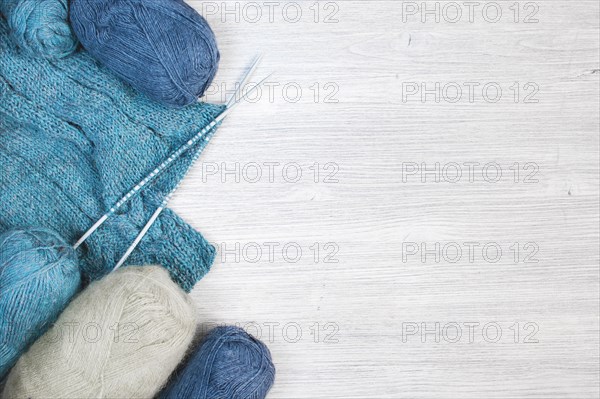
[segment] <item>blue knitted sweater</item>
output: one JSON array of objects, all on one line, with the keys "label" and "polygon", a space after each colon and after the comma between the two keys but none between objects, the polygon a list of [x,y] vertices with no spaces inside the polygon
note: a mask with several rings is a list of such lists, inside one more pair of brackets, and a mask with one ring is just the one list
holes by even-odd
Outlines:
[{"label": "blue knitted sweater", "polygon": [[[113,76],[83,51],[62,60],[51,61],[40,58],[31,58],[21,53],[9,38],[6,22],[0,16],[0,233],[15,227],[45,227],[57,231],[72,244],[126,192],[178,147],[209,123],[223,109],[217,105],[199,104],[180,110],[167,109],[150,101]],[[164,173],[152,186],[129,202],[121,211],[98,230],[80,249],[80,267],[87,280],[98,279],[111,270],[164,197],[183,177],[193,155],[193,149]],[[215,250],[205,239],[170,210],[165,210],[126,264],[160,264],[169,270],[172,278],[188,292],[209,269],[214,257]]]}]

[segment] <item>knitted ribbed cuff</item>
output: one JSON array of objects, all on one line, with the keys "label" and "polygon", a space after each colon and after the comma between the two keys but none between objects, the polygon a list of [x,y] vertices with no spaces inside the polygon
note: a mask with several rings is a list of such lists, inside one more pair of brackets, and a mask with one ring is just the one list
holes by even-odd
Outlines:
[{"label": "knitted ribbed cuff", "polygon": [[198,281],[208,273],[216,255],[216,250],[202,235],[186,223],[170,209],[166,209],[159,218],[156,224],[156,228],[161,229],[161,235],[164,238],[161,243],[161,249],[158,253],[156,263],[163,265],[169,272],[173,280],[181,286],[184,291],[190,292]]}]

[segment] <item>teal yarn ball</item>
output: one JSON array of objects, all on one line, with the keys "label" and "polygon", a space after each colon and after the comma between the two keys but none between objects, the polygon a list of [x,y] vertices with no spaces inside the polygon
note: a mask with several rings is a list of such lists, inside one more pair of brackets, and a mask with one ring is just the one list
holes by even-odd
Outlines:
[{"label": "teal yarn ball", "polygon": [[171,383],[160,395],[160,399],[264,399],[274,382],[275,370],[269,350],[263,343],[247,334],[244,330],[236,327],[218,327],[211,331],[196,352],[193,353],[186,366],[179,372],[175,374]]},{"label": "teal yarn ball", "polygon": [[68,21],[68,9],[67,0],[0,0],[0,11],[6,17],[11,31],[11,36],[21,50],[33,56],[39,56],[49,59],[58,59],[68,56],[76,50],[77,40]]},{"label": "teal yarn ball", "polygon": [[44,229],[29,229],[25,230],[12,230],[0,235],[0,380],[18,359],[22,352],[50,327],[78,290],[80,283],[80,275],[76,253],[61,237],[54,232]]},{"label": "teal yarn ball", "polygon": [[116,75],[153,100],[172,107],[182,107],[196,102],[210,85],[217,71],[220,58],[215,36],[205,19],[192,8],[181,0],[71,0],[70,17],[73,28],[83,46],[88,52]]}]

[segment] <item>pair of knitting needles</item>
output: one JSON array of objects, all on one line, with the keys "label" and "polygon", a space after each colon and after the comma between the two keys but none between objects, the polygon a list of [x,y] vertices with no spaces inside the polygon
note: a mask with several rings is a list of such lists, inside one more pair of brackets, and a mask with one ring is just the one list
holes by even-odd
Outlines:
[{"label": "pair of knitting needles", "polygon": [[[203,150],[214,134],[217,126],[221,124],[231,111],[241,102],[246,99],[264,83],[271,75],[267,76],[249,90],[238,99],[245,85],[246,85],[258,66],[262,58],[258,56],[244,76],[241,83],[227,103],[224,111],[193,137],[180,147],[125,195],[82,236],[72,248],[77,249],[100,227],[135,195],[149,184],[182,155],[197,143],[202,140],[184,175],[191,169]],[[121,267],[137,247],[161,214],[165,209],[182,182],[183,177],[168,195],[167,195],[114,268],[113,271]]]}]

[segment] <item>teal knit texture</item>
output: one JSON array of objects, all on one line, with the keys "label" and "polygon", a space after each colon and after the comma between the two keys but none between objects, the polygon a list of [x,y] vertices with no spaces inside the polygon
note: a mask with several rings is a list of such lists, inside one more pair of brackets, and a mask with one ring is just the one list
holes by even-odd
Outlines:
[{"label": "teal knit texture", "polygon": [[[24,56],[9,38],[8,24],[0,17],[0,233],[12,228],[41,227],[55,230],[72,244],[123,195],[176,149],[204,127],[224,109],[220,105],[198,104],[178,110],[168,109],[149,100],[115,77],[83,51],[57,61]],[[103,226],[79,249],[80,267],[85,281],[95,280],[110,272],[165,196],[183,178],[198,146],[185,154],[148,188],[133,199]],[[184,290],[189,292],[197,281],[208,272],[215,254],[214,248],[196,231],[167,209],[162,214],[126,264],[161,264]]]}]

